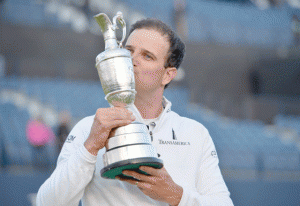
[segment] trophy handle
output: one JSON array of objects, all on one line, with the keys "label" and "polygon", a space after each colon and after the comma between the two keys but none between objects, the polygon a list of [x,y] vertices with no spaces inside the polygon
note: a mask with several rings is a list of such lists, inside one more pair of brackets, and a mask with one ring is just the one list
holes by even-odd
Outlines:
[{"label": "trophy handle", "polygon": [[116,40],[118,41],[117,42],[120,48],[122,48],[122,44],[125,39],[126,35],[126,24],[123,18],[123,16],[122,12],[118,11],[116,16],[113,19],[113,30],[118,29],[117,24],[116,20],[117,21],[118,19],[119,24],[122,26],[123,32],[121,41]]}]

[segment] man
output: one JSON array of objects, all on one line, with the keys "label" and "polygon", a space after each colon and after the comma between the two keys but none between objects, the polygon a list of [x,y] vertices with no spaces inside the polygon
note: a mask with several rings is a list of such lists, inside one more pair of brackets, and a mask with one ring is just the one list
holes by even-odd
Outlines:
[{"label": "man", "polygon": [[70,112],[66,110],[64,111],[63,111],[59,114],[60,122],[60,123],[57,129],[56,136],[57,136],[56,141],[57,149],[57,153],[60,154],[62,147],[70,131],[69,129],[69,125],[71,118]]},{"label": "man", "polygon": [[[180,116],[171,110],[171,103],[162,96],[165,88],[177,74],[177,70],[184,56],[185,48],[181,41],[169,27],[160,21],[148,19],[137,22],[132,26],[126,47],[131,52],[135,75],[137,93],[134,105],[128,109],[120,108],[99,108],[94,116],[85,118],[78,123],[71,132],[63,148],[58,161],[57,167],[51,176],[41,187],[38,193],[37,200],[37,205],[77,205],[81,198],[83,205],[141,205],[145,206],[150,205],[223,205],[233,205],[220,171],[214,145],[208,131],[198,122]],[[103,167],[102,156],[105,151],[105,143],[112,128],[129,124],[135,120],[147,124],[153,138],[152,142],[164,163],[164,167],[160,170],[149,167],[140,167],[151,176],[139,174],[133,171],[123,171],[124,175],[131,176],[137,180],[110,180],[101,178],[100,171]]]}]

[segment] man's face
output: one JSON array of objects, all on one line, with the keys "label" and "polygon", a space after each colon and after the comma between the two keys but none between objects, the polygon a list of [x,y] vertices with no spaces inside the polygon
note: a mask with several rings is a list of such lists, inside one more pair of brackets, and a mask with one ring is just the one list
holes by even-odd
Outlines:
[{"label": "man's face", "polygon": [[166,84],[170,82],[166,81],[168,69],[164,67],[169,49],[170,45],[166,37],[163,36],[158,32],[154,30],[142,29],[137,29],[132,32],[128,39],[125,47],[131,52],[134,69],[135,76],[136,88],[137,92],[148,92],[153,91],[159,88],[164,88],[165,83]]}]

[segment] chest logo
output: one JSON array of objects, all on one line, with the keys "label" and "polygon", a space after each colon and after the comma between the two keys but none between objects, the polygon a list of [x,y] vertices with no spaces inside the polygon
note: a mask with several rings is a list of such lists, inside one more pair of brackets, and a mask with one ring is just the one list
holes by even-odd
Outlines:
[{"label": "chest logo", "polygon": [[180,146],[190,145],[190,142],[175,141],[175,140],[170,141],[166,141],[159,139],[158,142],[159,140],[159,144],[170,145],[182,145]]},{"label": "chest logo", "polygon": [[166,141],[164,140],[158,139],[159,143],[159,144],[170,145],[178,145],[183,146],[190,145],[190,142],[186,142],[180,141],[177,140],[177,135],[176,135],[174,130],[172,127],[172,138],[173,140]]}]

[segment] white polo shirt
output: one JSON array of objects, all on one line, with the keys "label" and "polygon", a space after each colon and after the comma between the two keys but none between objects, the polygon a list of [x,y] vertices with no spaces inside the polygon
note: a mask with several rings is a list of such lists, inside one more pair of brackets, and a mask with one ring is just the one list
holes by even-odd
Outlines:
[{"label": "white polo shirt", "polygon": [[[152,144],[156,149],[164,163],[164,166],[176,184],[180,185],[183,189],[183,195],[181,200],[179,206],[189,206],[193,205],[210,206],[232,206],[233,204],[230,198],[230,194],[221,174],[218,164],[218,159],[213,142],[206,128],[201,124],[193,120],[180,116],[171,110],[171,103],[164,98],[164,104],[165,108],[158,120],[149,121],[153,139]],[[101,149],[96,157],[88,152],[84,146],[85,141],[89,135],[93,121],[94,116],[90,116],[85,118],[78,123],[70,133],[64,145],[58,160],[56,169],[50,177],[40,188],[37,195],[37,205],[44,206],[77,205],[81,199],[84,206],[126,206],[141,205],[145,206],[162,205],[169,205],[166,203],[154,200],[142,193],[136,186],[117,180],[104,179],[100,175],[100,170],[104,167],[102,157],[106,149]],[[136,107],[133,106],[129,109],[136,115],[136,121],[146,123],[142,118]],[[156,124],[151,126],[151,122]]]}]

